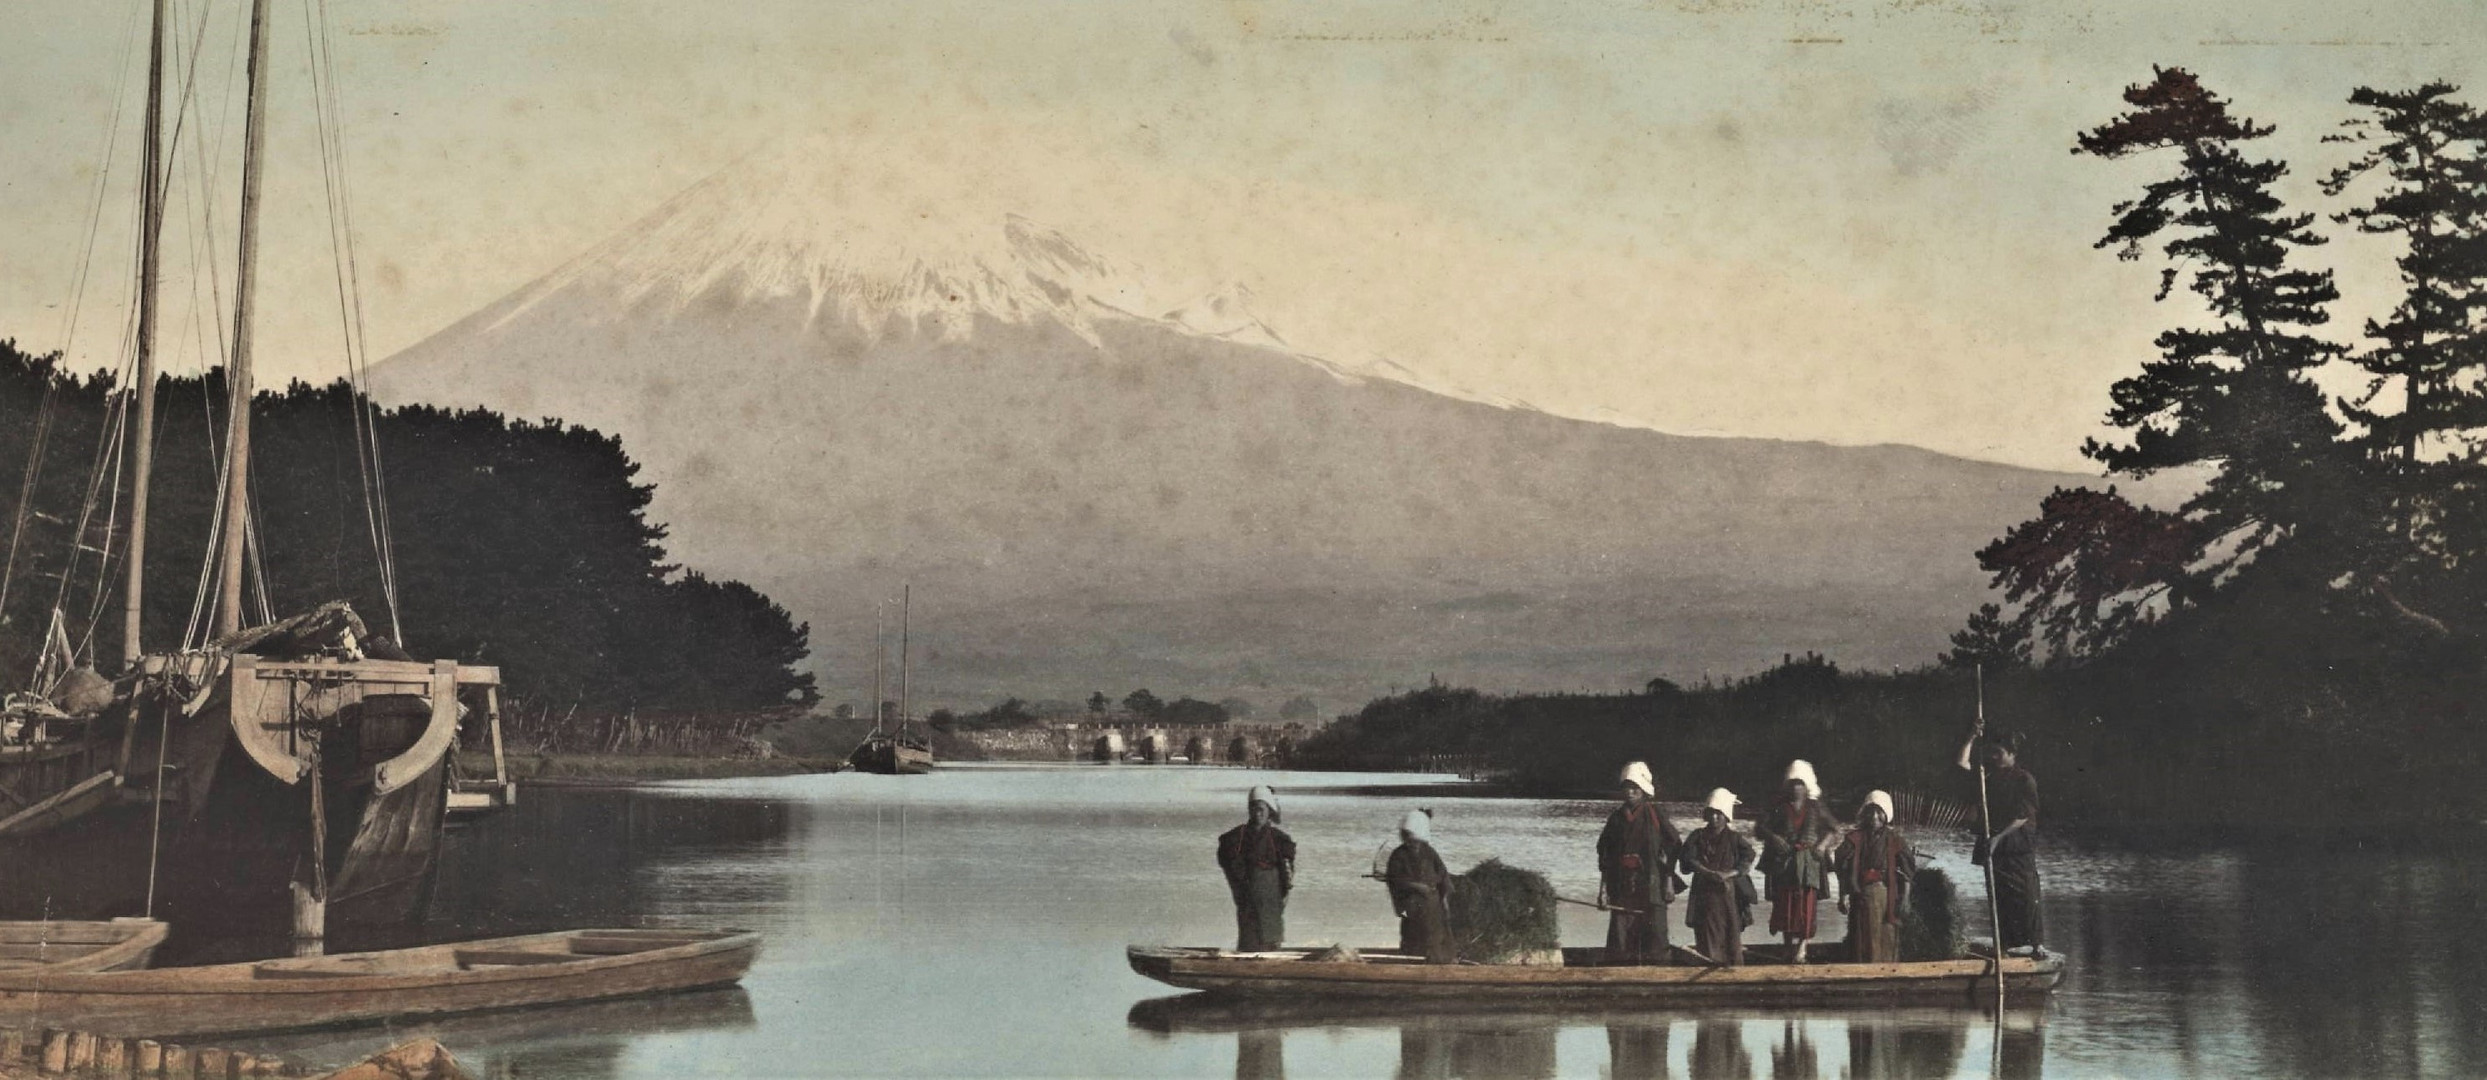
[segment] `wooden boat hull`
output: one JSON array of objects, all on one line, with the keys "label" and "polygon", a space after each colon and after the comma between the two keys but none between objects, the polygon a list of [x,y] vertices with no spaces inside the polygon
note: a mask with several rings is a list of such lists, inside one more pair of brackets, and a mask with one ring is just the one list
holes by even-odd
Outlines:
[{"label": "wooden boat hull", "polygon": [[913,745],[895,740],[876,738],[860,746],[850,755],[849,764],[856,771],[887,775],[922,775],[933,771],[936,756],[928,746]]},{"label": "wooden boat hull", "polygon": [[[0,748],[0,866],[0,916],[94,918],[135,915],[151,909],[196,932],[244,937],[281,933],[291,924],[291,878],[311,843],[309,786],[324,785],[330,930],[404,925],[420,918],[436,871],[448,794],[448,748],[459,727],[459,689],[497,686],[496,669],[396,661],[271,661],[252,656],[200,653],[146,658],[150,674],[175,670],[206,689],[191,701],[167,699],[163,685],[144,681],[126,702],[89,722],[80,737],[45,747]],[[317,686],[335,754],[315,781],[296,754],[308,741],[288,737],[296,685]]]},{"label": "wooden boat hull", "polygon": [[[295,1029],[612,999],[735,984],[758,956],[759,935],[743,932],[603,930],[566,932],[379,952],[144,971],[88,973],[0,969],[0,1026],[63,1026],[104,1033],[163,1037]],[[640,946],[636,952],[606,953],[599,950]]]},{"label": "wooden boat hull", "polygon": [[[1311,960],[1309,949],[1239,955],[1212,948],[1132,946],[1126,955],[1134,972],[1172,986],[1228,995],[1322,998],[1605,999],[1644,1001],[1733,1001],[1777,1003],[1973,1000],[1994,995],[1995,964],[1988,958],[1889,964],[1764,964],[1730,968],[1693,966],[1601,966],[1595,949],[1567,949],[1565,965],[1428,965],[1388,951],[1367,952],[1362,961]],[[2062,957],[2010,957],[2003,964],[2006,994],[2025,998],[2050,991],[2063,977]]]},{"label": "wooden boat hull", "polygon": [[[1516,1032],[1591,1025],[1632,1027],[1735,1018],[1768,1018],[1780,1010],[1771,1004],[1624,998],[1430,998],[1245,996],[1192,992],[1139,1001],[1126,1012],[1127,1027],[1157,1035],[1228,1034],[1309,1028],[1457,1032],[1493,1031]],[[1991,996],[1982,1003],[1919,1001],[1901,1004],[1879,1001],[1809,1003],[1806,1008],[1857,1014],[1862,1022],[1940,1027],[1960,1024],[1965,1013],[1983,1021],[1992,1009]],[[2007,1029],[2033,1029],[2046,1010],[2044,995],[2008,1002]]]},{"label": "wooden boat hull", "polygon": [[146,919],[118,919],[107,921],[0,921],[0,971],[36,969],[57,972],[100,972],[146,969],[170,930],[164,922]]}]

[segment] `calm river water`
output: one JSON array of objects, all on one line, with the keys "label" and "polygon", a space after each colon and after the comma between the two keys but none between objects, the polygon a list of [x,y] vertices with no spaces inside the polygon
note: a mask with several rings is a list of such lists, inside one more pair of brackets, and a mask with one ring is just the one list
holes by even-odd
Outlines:
[{"label": "calm river water", "polygon": [[[2050,943],[2074,965],[2052,1002],[1995,1024],[1973,1010],[1339,1011],[1247,1019],[1130,973],[1126,943],[1232,944],[1232,913],[1213,859],[1214,836],[1238,821],[1249,785],[1275,784],[1300,851],[1299,883],[1287,915],[1291,942],[1394,943],[1396,927],[1378,884],[1361,879],[1401,812],[1421,804],[1436,809],[1436,843],[1456,871],[1492,855],[1546,872],[1565,893],[1591,895],[1601,804],[1472,798],[1439,778],[1128,766],[959,766],[926,777],[826,776],[665,784],[618,790],[529,788],[517,810],[461,832],[451,848],[429,934],[443,940],[572,926],[671,923],[749,927],[767,933],[765,953],[741,990],[237,1044],[339,1062],[414,1033],[435,1034],[483,1075],[512,1077],[841,1076],[1617,1076],[1766,1077],[1977,1076],[2027,1076],[2487,1076],[2487,1002],[2473,930],[2487,887],[2487,851],[2383,855],[2351,848],[2144,851],[2051,841],[2046,865]],[[1977,881],[1956,838],[1917,838],[1970,892]],[[1602,942],[1602,915],[1566,908],[1566,942]]]}]

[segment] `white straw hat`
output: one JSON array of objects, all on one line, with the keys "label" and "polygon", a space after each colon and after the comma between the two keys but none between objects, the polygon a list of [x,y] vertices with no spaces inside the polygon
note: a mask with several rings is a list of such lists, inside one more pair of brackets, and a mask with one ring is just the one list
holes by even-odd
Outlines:
[{"label": "white straw hat", "polygon": [[1414,840],[1430,842],[1430,811],[1419,809],[1410,811],[1403,817],[1399,828]]},{"label": "white straw hat", "polygon": [[1805,784],[1809,798],[1819,800],[1823,794],[1813,766],[1803,759],[1796,759],[1788,768],[1785,778],[1790,780],[1801,779]]},{"label": "white straw hat", "polygon": [[1626,765],[1621,772],[1619,779],[1638,788],[1646,795],[1654,796],[1654,780],[1646,762],[1634,761]]},{"label": "white straw hat", "polygon": [[1717,811],[1732,818],[1735,807],[1740,800],[1730,791],[1724,787],[1713,789],[1706,803],[1708,809]]}]

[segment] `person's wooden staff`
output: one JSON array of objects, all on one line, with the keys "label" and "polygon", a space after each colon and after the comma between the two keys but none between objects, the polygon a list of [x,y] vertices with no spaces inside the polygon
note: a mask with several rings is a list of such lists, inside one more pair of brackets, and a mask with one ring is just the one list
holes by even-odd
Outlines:
[{"label": "person's wooden staff", "polygon": [[1552,897],[1558,902],[1593,908],[1601,911],[1618,912],[1635,915],[1647,914],[1644,910],[1618,906],[1599,901],[1582,900],[1557,894]]},{"label": "person's wooden staff", "polygon": [[[1990,918],[1995,934],[1993,952],[1996,988],[1997,1037],[2000,1041],[2000,1025],[2005,1003],[2004,970],[2005,949],[1993,867],[1993,830],[1988,798],[1987,772],[1981,747],[1973,746],[1972,753],[1976,755],[1976,772],[1978,777],[1981,842],[1985,849],[1985,857],[1979,860],[1983,870],[1990,911]],[[1976,730],[1980,739],[1984,738],[1983,681],[1981,664],[1976,666]]]}]

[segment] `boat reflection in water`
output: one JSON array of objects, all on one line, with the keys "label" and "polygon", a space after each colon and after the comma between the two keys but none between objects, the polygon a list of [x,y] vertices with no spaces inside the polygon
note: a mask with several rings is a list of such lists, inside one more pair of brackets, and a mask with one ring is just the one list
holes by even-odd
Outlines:
[{"label": "boat reflection in water", "polygon": [[322,1030],[280,1035],[218,1039],[218,1044],[324,1067],[342,1067],[409,1039],[427,1036],[438,1040],[479,1076],[613,1077],[626,1074],[621,1061],[634,1043],[651,1035],[750,1030],[757,1024],[748,993],[738,986],[692,992],[550,1008],[441,1018],[412,1024]]},{"label": "boat reflection in water", "polygon": [[[1127,1015],[1128,1026],[1166,1038],[1229,1035],[1236,1039],[1235,1074],[1238,1080],[1268,1080],[1285,1076],[1285,1043],[1289,1032],[1396,1028],[1400,1035],[1398,1078],[1608,1076],[1614,1078],[1818,1078],[1823,1080],[1968,1076],[2039,1077],[2043,1055],[2045,1006],[2011,1009],[2005,1013],[1999,1062],[1989,1057],[1995,1052],[1993,1014],[1971,1008],[1809,1009],[1797,1013],[1756,1008],[1522,1005],[1344,1000],[1264,1001],[1192,993],[1141,1001]],[[1579,1057],[1603,1028],[1605,1060],[1594,1067]]]}]

